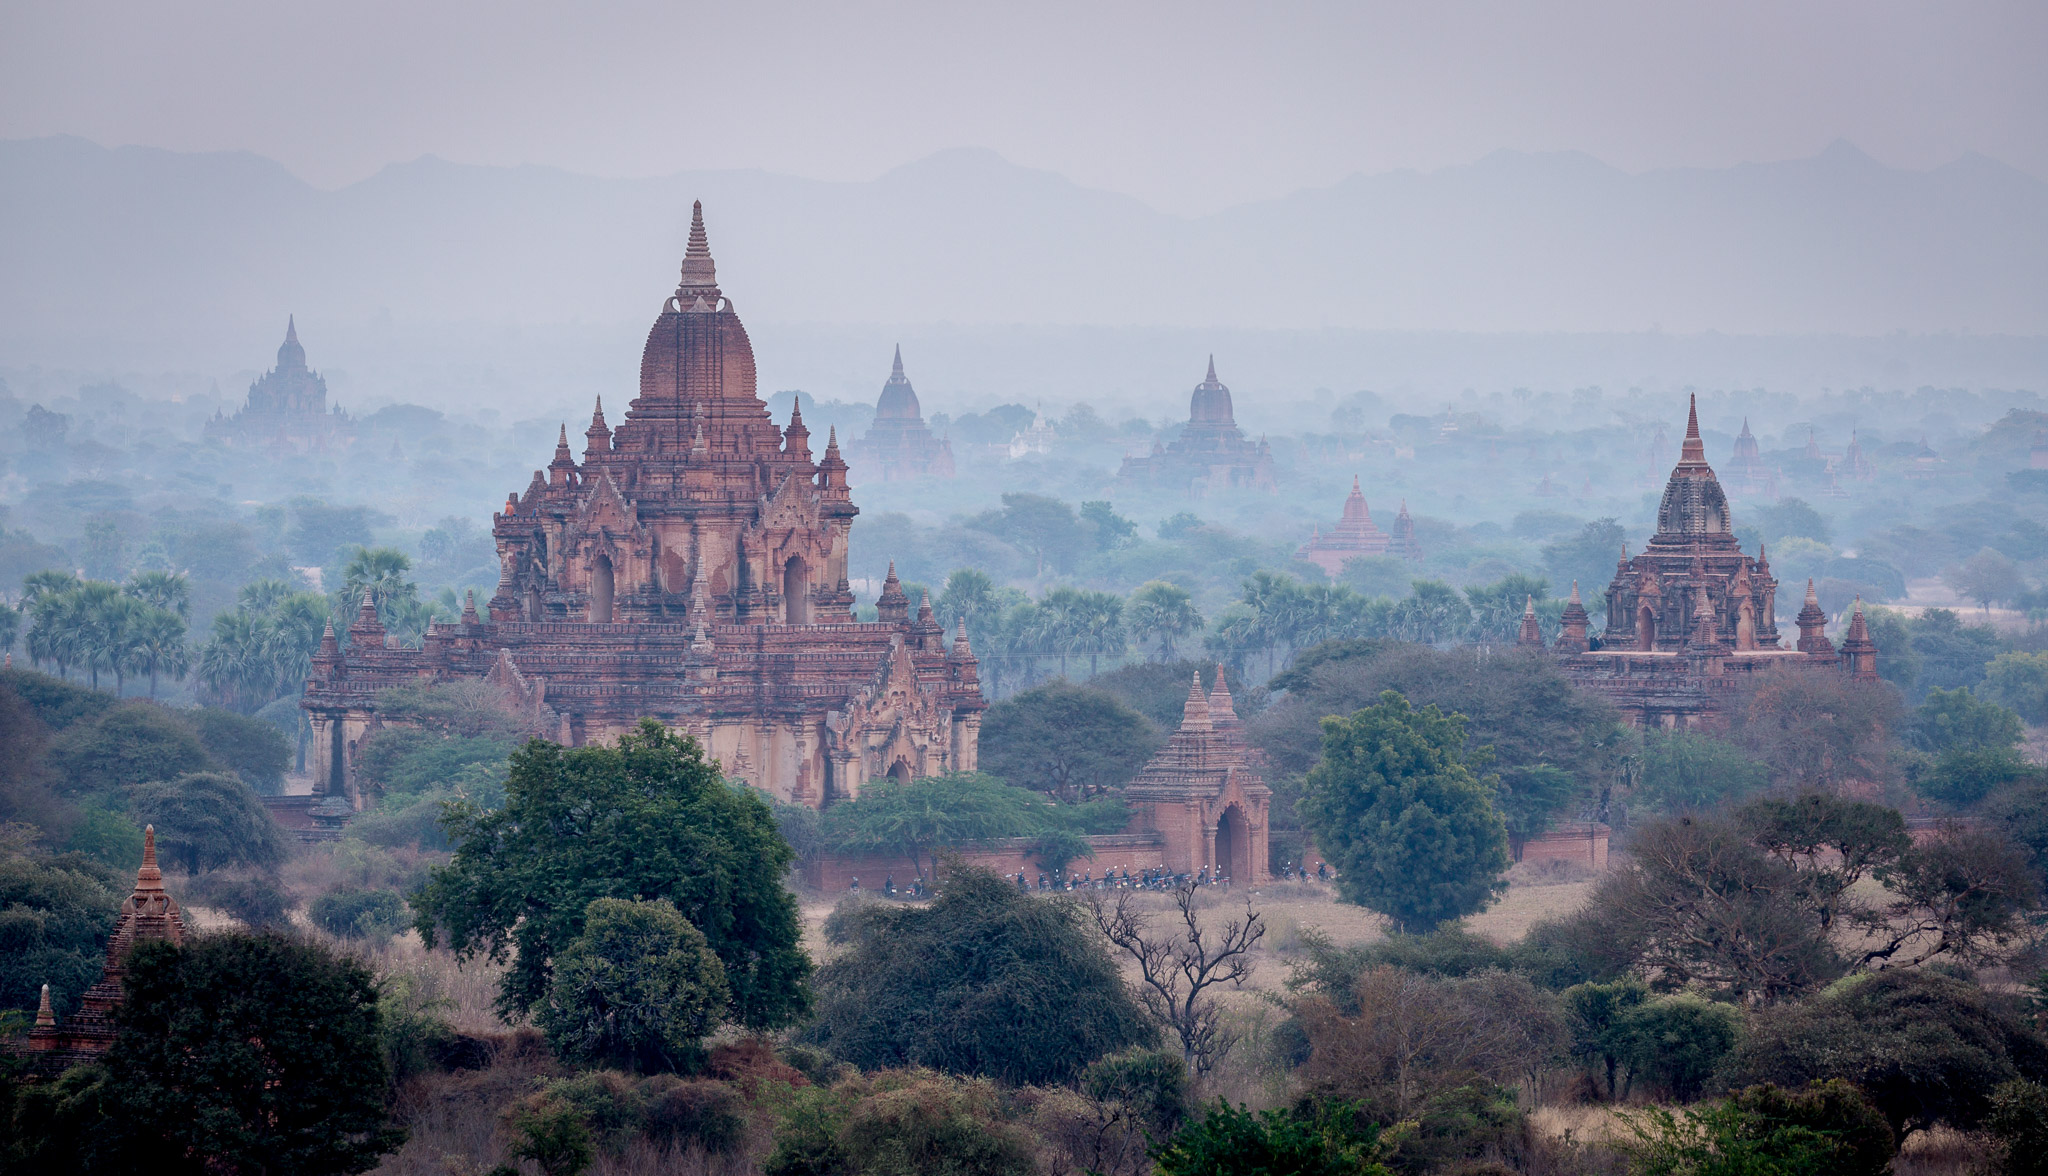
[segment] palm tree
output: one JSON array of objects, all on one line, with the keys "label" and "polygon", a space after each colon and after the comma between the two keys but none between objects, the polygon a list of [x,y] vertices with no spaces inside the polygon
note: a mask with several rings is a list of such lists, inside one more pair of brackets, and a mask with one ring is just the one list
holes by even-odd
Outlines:
[{"label": "palm tree", "polygon": [[271,622],[246,610],[238,609],[219,614],[214,618],[211,635],[198,656],[197,673],[202,682],[231,708],[249,714],[272,698],[279,679],[278,666],[273,654],[275,635]]},{"label": "palm tree", "polygon": [[1132,636],[1141,642],[1156,641],[1158,661],[1175,661],[1180,641],[1201,631],[1204,620],[1186,590],[1165,581],[1154,580],[1142,585],[1132,593],[1125,615]]},{"label": "palm tree", "polygon": [[24,576],[22,602],[24,608],[35,606],[45,595],[61,595],[77,587],[81,581],[72,572],[57,570],[43,570]]},{"label": "palm tree", "polygon": [[190,651],[185,639],[187,630],[185,619],[176,612],[159,608],[148,608],[133,627],[133,638],[125,668],[149,676],[149,697],[156,696],[159,675],[168,675],[175,679],[182,679],[189,669]]},{"label": "palm tree", "polygon": [[1123,619],[1124,601],[1114,593],[1084,590],[1078,592],[1065,618],[1069,629],[1068,646],[1076,653],[1086,653],[1090,661],[1090,677],[1097,675],[1100,656],[1122,657],[1127,651],[1129,642]]},{"label": "palm tree", "polygon": [[103,670],[116,671],[121,658],[129,610],[138,606],[136,602],[122,595],[114,584],[101,581],[85,581],[66,594],[69,602],[64,616],[72,627],[71,646],[77,659],[88,671],[92,688],[98,690],[99,675]]},{"label": "palm tree", "polygon": [[161,571],[147,571],[134,574],[124,589],[126,594],[157,609],[171,612],[182,618],[189,618],[190,602],[190,586],[186,577],[180,573]]}]

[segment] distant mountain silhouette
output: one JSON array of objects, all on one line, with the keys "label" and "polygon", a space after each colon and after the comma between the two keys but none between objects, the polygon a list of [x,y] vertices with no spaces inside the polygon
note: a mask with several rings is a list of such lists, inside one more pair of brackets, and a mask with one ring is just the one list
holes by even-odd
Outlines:
[{"label": "distant mountain silhouette", "polygon": [[1496,153],[1466,167],[1373,175],[1189,220],[973,149],[945,151],[863,183],[828,183],[751,171],[694,172],[643,180],[596,179],[542,167],[475,167],[422,157],[335,192],[317,191],[260,156],[103,148],[73,137],[0,143],[0,338],[170,337],[283,320],[367,322],[633,325],[648,321],[674,281],[691,199],[702,198],[723,284],[750,323],[916,323],[1505,331],[2048,332],[2048,183],[1980,156],[1921,173],[1885,167],[1844,143],[1805,160],[1628,175],[1581,154]]}]

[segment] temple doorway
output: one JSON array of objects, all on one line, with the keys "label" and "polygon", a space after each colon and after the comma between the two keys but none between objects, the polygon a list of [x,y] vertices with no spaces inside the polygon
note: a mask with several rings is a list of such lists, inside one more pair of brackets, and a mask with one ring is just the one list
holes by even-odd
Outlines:
[{"label": "temple doorway", "polygon": [[889,779],[898,783],[908,782],[912,777],[912,771],[906,760],[898,759],[892,765],[886,774]]},{"label": "temple doorway", "polygon": [[810,603],[808,593],[808,569],[801,557],[792,557],[785,565],[782,589],[784,604],[785,624],[810,624]]},{"label": "temple doorway", "polygon": [[1252,877],[1250,854],[1251,841],[1247,821],[1241,808],[1234,804],[1225,809],[1217,824],[1213,867],[1235,882],[1248,882]]},{"label": "temple doorway", "polygon": [[613,619],[614,591],[614,574],[612,564],[608,557],[600,555],[593,566],[588,619],[594,623],[610,623]]},{"label": "temple doorway", "polygon": [[1641,651],[1653,651],[1656,647],[1656,615],[1654,610],[1647,602],[1638,609],[1637,619],[1636,648]]}]

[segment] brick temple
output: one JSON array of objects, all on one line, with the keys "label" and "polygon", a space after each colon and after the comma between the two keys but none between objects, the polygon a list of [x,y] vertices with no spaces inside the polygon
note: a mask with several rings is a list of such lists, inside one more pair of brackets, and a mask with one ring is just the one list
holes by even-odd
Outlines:
[{"label": "brick temple", "polygon": [[1206,377],[1191,393],[1189,420],[1175,439],[1165,444],[1155,443],[1148,457],[1125,457],[1117,475],[1126,481],[1168,488],[1196,497],[1224,491],[1245,490],[1268,493],[1277,492],[1273,459],[1266,441],[1251,442],[1236,424],[1230,390],[1218,380],[1212,355]]},{"label": "brick temple", "polygon": [[878,399],[875,417],[867,434],[854,446],[855,469],[859,480],[899,481],[921,478],[951,478],[956,474],[949,440],[935,437],[922,417],[920,403],[904,369],[900,346],[896,347],[892,371]]},{"label": "brick temple", "polygon": [[1382,530],[1374,523],[1358,480],[1355,476],[1353,486],[1343,507],[1340,521],[1328,532],[1317,529],[1313,536],[1296,551],[1295,558],[1316,565],[1333,577],[1338,576],[1347,560],[1372,555],[1390,554],[1417,560],[1421,555],[1414,541],[1414,528],[1404,500],[1392,534]]},{"label": "brick temple", "polygon": [[[1859,602],[1839,652],[1826,635],[1827,620],[1809,581],[1804,606],[1795,621],[1799,635],[1793,648],[1785,648],[1775,614],[1777,585],[1762,547],[1754,558],[1739,548],[1726,495],[1704,455],[1695,406],[1691,409],[1681,453],[1660,501],[1657,530],[1643,550],[1631,558],[1624,550],[1606,594],[1607,622],[1597,639],[1589,633],[1589,616],[1574,582],[1554,649],[1567,675],[1580,687],[1608,698],[1637,726],[1686,727],[1716,722],[1720,699],[1747,675],[1777,671],[1837,671],[1865,680],[1876,678],[1876,648],[1869,637]],[[1519,645],[1543,645],[1532,603],[1525,615]]]},{"label": "brick temple", "polygon": [[219,411],[205,424],[204,437],[234,447],[264,448],[291,453],[313,453],[345,444],[351,437],[352,420],[337,408],[329,410],[325,378],[308,368],[305,351],[296,334],[295,317],[288,317],[287,335],[278,350],[276,366],[250,385],[245,405],[230,418]]},{"label": "brick temple", "polygon": [[143,857],[131,895],[123,902],[108,944],[101,978],[81,995],[78,1010],[61,1020],[54,1013],[47,983],[42,986],[40,1007],[28,1038],[30,1068],[37,1075],[53,1076],[70,1067],[93,1061],[111,1047],[117,1033],[116,1014],[123,1000],[127,956],[139,941],[162,939],[183,946],[188,934],[180,907],[164,887],[155,849],[154,828],[145,828]]},{"label": "brick temple", "polygon": [[651,327],[642,355],[639,391],[615,429],[596,406],[579,461],[563,427],[551,462],[493,516],[501,579],[483,615],[470,602],[457,622],[433,625],[419,650],[391,646],[367,595],[344,648],[329,627],[302,701],[313,728],[315,792],[361,804],[356,767],[362,740],[379,727],[378,692],[402,684],[487,680],[556,740],[571,745],[611,738],[649,715],[698,739],[728,772],[788,802],[816,805],[858,796],[865,780],[902,779],[975,768],[983,695],[965,631],[949,642],[925,601],[913,608],[891,569],[872,622],[855,622],[847,569],[847,540],[856,514],[835,434],[815,459],[798,408],[780,429],[757,394],[754,352],[732,302],[721,292],[698,205],[677,287]]},{"label": "brick temple", "polygon": [[1198,672],[1192,681],[1182,721],[1165,746],[1125,788],[1121,797],[1133,812],[1129,833],[1149,833],[1159,838],[1159,855],[1167,870],[1195,874],[1207,871],[1245,885],[1270,881],[1268,814],[1271,792],[1246,741],[1221,667],[1217,666],[1213,688],[1205,694]]}]

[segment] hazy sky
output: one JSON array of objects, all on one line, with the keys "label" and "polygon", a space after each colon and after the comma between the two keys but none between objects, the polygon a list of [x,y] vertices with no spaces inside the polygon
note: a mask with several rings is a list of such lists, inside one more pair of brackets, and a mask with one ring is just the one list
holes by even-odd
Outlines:
[{"label": "hazy sky", "polygon": [[1843,136],[1886,163],[1926,168],[1975,150],[2048,177],[2048,4],[1837,0],[1430,3],[744,3],[391,2],[3,0],[0,4],[0,138],[72,133],[104,143],[256,151],[329,188],[425,153],[478,164],[542,163],[612,177],[746,166],[820,178],[865,179],[946,146],[978,146],[1176,211],[1200,212],[1368,171],[1464,163],[1496,149],[1582,150],[1628,170],[1802,157]]}]

